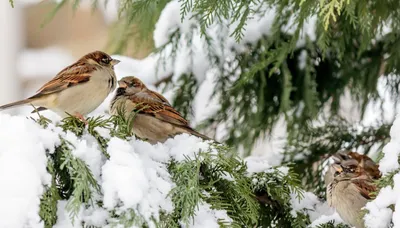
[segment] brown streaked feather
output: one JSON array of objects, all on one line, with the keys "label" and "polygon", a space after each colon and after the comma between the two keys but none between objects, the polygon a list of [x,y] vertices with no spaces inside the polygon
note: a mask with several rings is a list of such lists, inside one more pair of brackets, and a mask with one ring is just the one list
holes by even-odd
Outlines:
[{"label": "brown streaked feather", "polygon": [[167,99],[165,97],[158,93],[150,90],[146,90],[149,91],[151,97],[156,97],[163,102],[164,102],[171,106],[171,105]]},{"label": "brown streaked feather", "polygon": [[165,102],[160,102],[155,99],[141,96],[132,95],[128,97],[136,106],[135,110],[142,114],[150,115],[156,117],[156,118],[169,123],[175,125],[191,129],[187,121],[181,116],[182,115],[167,103]]},{"label": "brown streaked feather", "polygon": [[371,183],[367,183],[367,181],[363,179],[354,179],[350,181],[357,187],[357,188],[362,196],[367,199],[371,199],[375,197],[370,193],[377,191],[375,190],[377,190],[376,186]]},{"label": "brown streaked feather", "polygon": [[146,89],[140,92],[135,94],[138,98],[142,98],[147,100],[151,100],[155,102],[165,103],[166,104],[170,106],[172,106],[171,105],[167,99],[165,97],[158,93],[150,90],[146,88]]},{"label": "brown streaked feather", "polygon": [[56,75],[57,76],[42,86],[33,97],[50,94],[52,93],[59,92],[67,88],[81,83],[88,82],[90,78],[90,74],[97,68],[94,66],[90,66],[81,62],[79,62],[66,68]]}]

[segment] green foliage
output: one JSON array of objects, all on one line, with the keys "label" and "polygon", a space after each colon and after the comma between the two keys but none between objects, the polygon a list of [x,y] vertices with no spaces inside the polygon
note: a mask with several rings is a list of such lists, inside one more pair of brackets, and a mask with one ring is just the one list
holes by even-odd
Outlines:
[{"label": "green foliage", "polygon": [[61,198],[57,189],[54,166],[54,162],[50,160],[48,163],[47,171],[52,175],[52,181],[51,186],[48,186],[46,192],[43,194],[40,205],[40,210],[39,214],[42,219],[44,222],[45,227],[48,228],[52,227],[56,224],[57,220],[57,206],[58,200],[62,199]]},{"label": "green foliage", "polygon": [[[399,35],[400,19],[400,1],[384,0],[380,1],[320,0],[268,0],[256,1],[222,0],[218,1],[204,0],[180,0],[181,20],[187,20],[189,16],[198,22],[185,32],[177,28],[169,32],[169,42],[153,51],[160,56],[159,67],[169,59],[174,63],[179,49],[191,49],[193,37],[201,33],[212,68],[216,71],[216,87],[213,95],[219,99],[219,109],[200,126],[212,129],[222,123],[226,125],[227,135],[222,139],[230,148],[242,148],[245,155],[249,155],[257,139],[267,138],[279,119],[285,119],[287,135],[287,143],[284,149],[284,162],[294,166],[284,178],[278,171],[247,176],[243,173],[245,169],[239,158],[226,157],[203,151],[194,159],[187,158],[184,162],[171,161],[169,165],[171,175],[177,185],[170,195],[177,206],[172,214],[162,213],[162,227],[178,227],[180,222],[189,223],[199,203],[206,202],[218,209],[226,210],[232,219],[234,226],[251,226],[304,227],[309,224],[308,216],[301,213],[294,219],[290,213],[289,190],[296,192],[300,179],[305,188],[323,197],[325,189],[322,176],[326,161],[330,155],[341,149],[350,149],[367,154],[374,149],[380,151],[383,145],[388,142],[391,123],[382,121],[377,127],[369,127],[344,121],[339,110],[343,102],[342,98],[347,93],[363,118],[368,104],[376,102],[382,106],[384,100],[377,90],[378,79],[385,79],[387,92],[397,105],[399,95],[400,43]],[[120,5],[118,22],[113,27],[110,38],[111,53],[121,53],[128,48],[128,42],[139,35],[143,39],[149,38],[162,11],[169,0],[122,0]],[[64,122],[64,130],[69,130],[80,136],[87,132],[95,137],[106,156],[107,139],[101,137],[95,129],[102,126],[110,130],[110,135],[129,140],[132,135],[133,118],[114,117],[109,121],[101,122],[101,118],[90,123],[86,131],[81,122],[71,119]],[[194,98],[200,85],[191,71],[181,75],[170,75],[166,81],[166,87],[176,87],[177,92],[172,103],[186,118],[190,118]],[[226,20],[232,32],[230,36],[245,46],[245,51],[233,50],[235,57],[228,59],[217,53],[216,43],[223,46],[226,42],[215,42],[207,29]],[[266,15],[272,6],[275,10],[272,27],[265,35],[255,42],[243,44],[243,31],[249,19],[258,15]],[[73,194],[75,182],[68,171],[60,169],[63,157],[59,151],[70,151],[70,145],[63,143],[53,156],[58,195],[63,199],[69,199]],[[114,215],[118,224],[143,224],[139,216],[128,212],[122,215]],[[58,196],[50,191],[50,186],[42,201],[42,211],[51,211]],[[306,21],[316,17],[315,38],[304,36]],[[378,187],[392,185],[395,171],[379,180]],[[68,1],[62,0],[48,18],[52,17]],[[54,223],[54,216],[43,216],[46,225]],[[255,204],[251,197],[268,202],[264,205]],[[218,152],[231,153],[227,148],[217,148]],[[293,24],[293,31],[289,33],[287,29],[288,22]],[[79,0],[74,0],[72,6],[75,10],[79,5]],[[319,227],[335,227],[331,221]],[[263,183],[263,178],[269,181],[259,187],[252,182]],[[176,85],[168,81],[172,78],[179,78]],[[231,178],[225,178],[227,174],[238,175]],[[78,198],[79,203],[89,202]],[[381,33],[386,27],[391,30]],[[40,119],[39,123],[49,123]],[[94,8],[98,1],[93,1]],[[172,53],[166,52],[171,47]]]},{"label": "green foliage", "polygon": [[10,3],[13,8],[14,8],[14,1],[13,0],[9,0]]},{"label": "green foliage", "polygon": [[346,225],[342,223],[341,223],[337,225],[335,225],[334,221],[330,221],[330,222],[316,226],[316,228],[350,228],[350,226]]},{"label": "green foliage", "polygon": [[[232,153],[228,147],[220,144],[210,145],[209,150],[201,151],[193,158],[186,157],[183,161],[170,160],[167,166],[175,186],[169,194],[174,206],[173,213],[167,213],[160,208],[160,218],[154,218],[153,223],[160,227],[179,227],[180,223],[190,225],[199,206],[207,202],[213,210],[224,210],[232,221],[219,220],[220,227],[232,227],[255,226],[270,227],[274,224],[286,226],[291,226],[301,224],[309,224],[308,215],[300,214],[295,218],[290,214],[291,209],[290,204],[291,194],[295,194],[300,200],[303,192],[297,175],[289,168],[276,167],[261,173],[248,173],[246,163]],[[72,152],[74,145],[60,136],[61,143],[55,149],[54,153],[48,153],[48,171],[52,177],[52,184],[46,187],[46,191],[42,197],[40,207],[40,215],[44,222],[46,227],[52,227],[57,221],[57,204],[59,200],[68,200],[66,207],[73,221],[82,207],[103,207],[102,203],[96,195],[102,195],[100,187],[88,166],[80,159],[74,156]],[[73,133],[79,138],[89,134],[96,138],[97,145],[105,151],[109,140],[100,136],[96,129],[102,128],[110,130],[110,135],[118,136],[125,140],[130,140],[131,132],[127,131],[127,126],[131,126],[135,117],[131,115],[128,121],[125,115],[117,115],[106,119],[102,117],[91,117],[87,119],[88,125],[73,116],[63,119],[57,126],[67,132]],[[148,222],[142,216],[132,209],[121,211],[118,207],[111,211],[107,223],[113,226],[120,225],[127,227],[134,225],[141,227],[148,227]],[[54,123],[39,115],[39,119],[33,119],[45,128]],[[83,227],[92,227],[83,221],[82,222]]]},{"label": "green foliage", "polygon": [[189,117],[192,113],[192,106],[194,99],[195,96],[198,90],[198,85],[195,78],[193,74],[189,74],[187,75],[185,74],[180,77],[178,84],[179,82],[179,88],[177,92],[176,93],[175,98],[173,104],[172,104],[174,108],[180,112],[184,118],[188,119]]}]

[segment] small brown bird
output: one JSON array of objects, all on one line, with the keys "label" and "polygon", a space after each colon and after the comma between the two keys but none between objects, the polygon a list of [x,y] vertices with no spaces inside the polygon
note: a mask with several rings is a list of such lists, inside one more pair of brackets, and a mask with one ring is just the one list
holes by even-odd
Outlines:
[{"label": "small brown bird", "polygon": [[110,92],[114,90],[116,86],[116,78],[114,70],[114,66],[121,61],[113,59],[106,53],[98,51],[87,54],[71,65],[67,67],[60,72],[51,80],[42,86],[35,95],[23,100],[0,106],[0,110],[6,109],[22,105],[30,104],[38,107],[38,111],[49,109],[62,117],[68,116],[67,113],[76,116],[84,121],[84,115],[88,114],[98,107],[103,102]]},{"label": "small brown bird", "polygon": [[351,169],[346,169],[338,164],[332,164],[332,166],[336,171],[332,182],[327,186],[327,200],[329,205],[335,208],[338,213],[345,222],[357,228],[364,228],[364,222],[362,218],[361,208],[365,206],[369,199],[373,199],[375,197],[372,193],[378,190],[374,184],[372,179],[363,171]]},{"label": "small brown bird", "polygon": [[124,110],[126,118],[133,112],[137,112],[133,124],[133,133],[140,138],[147,139],[150,143],[154,144],[158,142],[165,142],[168,138],[173,137],[178,134],[185,133],[197,136],[205,140],[211,140],[210,138],[199,133],[190,127],[188,121],[184,119],[180,113],[171,106],[167,99],[160,94],[149,89],[144,85],[142,81],[135,77],[131,76],[120,79],[119,81],[119,87],[114,98],[111,102],[110,107],[110,113],[113,115],[117,115],[119,110]]},{"label": "small brown bird", "polygon": [[[379,165],[377,164],[370,158],[366,155],[360,154],[356,152],[348,151],[340,151],[335,154],[331,155],[334,160],[335,164],[339,164],[345,170],[352,170],[356,171],[360,173],[365,173],[370,179],[375,180],[379,179],[381,177],[381,173],[379,169]],[[336,171],[331,165],[328,171],[325,176],[325,184],[328,185],[333,179],[334,174]]]}]

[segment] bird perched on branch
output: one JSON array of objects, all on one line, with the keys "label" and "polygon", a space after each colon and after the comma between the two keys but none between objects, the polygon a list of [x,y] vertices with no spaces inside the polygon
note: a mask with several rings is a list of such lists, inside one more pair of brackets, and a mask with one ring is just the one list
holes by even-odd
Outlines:
[{"label": "bird perched on branch", "polygon": [[133,112],[137,112],[133,124],[133,133],[140,138],[148,140],[150,143],[154,144],[158,142],[165,142],[168,138],[173,137],[178,134],[185,133],[199,137],[205,140],[211,140],[210,138],[196,131],[190,127],[188,121],[182,117],[180,113],[171,106],[167,99],[160,94],[147,88],[141,80],[132,76],[127,76],[118,81],[119,87],[114,98],[111,102],[110,107],[110,113],[113,115],[118,115],[119,110],[123,110],[125,117],[127,117]]},{"label": "bird perched on branch", "polygon": [[23,100],[0,106],[0,110],[28,104],[39,107],[37,110],[39,111],[48,109],[63,117],[70,115],[74,115],[85,121],[84,116],[96,109],[115,88],[117,81],[113,67],[121,61],[113,59],[106,53],[99,51],[95,51],[85,55],[76,62],[59,72],[55,77],[40,88],[35,95]]},{"label": "bird perched on branch", "polygon": [[335,208],[338,213],[344,221],[357,228],[364,228],[364,222],[362,218],[361,210],[369,200],[375,198],[374,194],[377,190],[374,180],[380,179],[381,175],[379,171],[379,166],[372,161],[368,156],[359,154],[354,152],[340,152],[334,155],[335,163],[330,166],[330,173],[332,176],[330,180],[325,179],[327,183],[327,200],[329,205]]}]

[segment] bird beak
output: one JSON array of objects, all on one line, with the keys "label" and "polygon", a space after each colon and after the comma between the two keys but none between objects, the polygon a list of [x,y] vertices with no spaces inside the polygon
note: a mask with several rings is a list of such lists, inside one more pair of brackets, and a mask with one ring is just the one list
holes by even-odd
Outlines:
[{"label": "bird beak", "polygon": [[342,169],[341,165],[336,164],[332,164],[332,166],[337,172],[341,173],[343,171],[343,167]]},{"label": "bird beak", "polygon": [[113,66],[116,65],[121,61],[119,60],[113,59],[111,62],[112,67]]},{"label": "bird beak", "polygon": [[123,81],[123,80],[119,80],[118,83],[120,88],[127,88],[128,86],[126,85],[128,84]]}]

